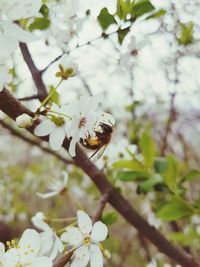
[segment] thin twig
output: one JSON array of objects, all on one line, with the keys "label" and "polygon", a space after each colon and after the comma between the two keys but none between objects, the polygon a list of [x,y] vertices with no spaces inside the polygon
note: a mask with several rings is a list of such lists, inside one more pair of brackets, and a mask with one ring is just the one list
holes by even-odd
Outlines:
[{"label": "thin twig", "polygon": [[108,200],[109,196],[109,192],[104,193],[101,197],[97,208],[97,210],[94,216],[93,217],[93,223],[94,223],[101,219],[102,214]]},{"label": "thin twig", "polygon": [[91,90],[88,84],[83,77],[79,75],[79,77],[81,81],[86,89],[90,97],[91,96],[93,95]]},{"label": "thin twig", "polygon": [[53,267],[62,267],[66,265],[70,260],[73,254],[73,252],[69,253],[63,255],[59,257],[53,265]]},{"label": "thin twig", "polygon": [[18,98],[19,101],[29,101],[34,99],[38,99],[39,97],[37,94],[36,95],[28,96],[29,97]]}]

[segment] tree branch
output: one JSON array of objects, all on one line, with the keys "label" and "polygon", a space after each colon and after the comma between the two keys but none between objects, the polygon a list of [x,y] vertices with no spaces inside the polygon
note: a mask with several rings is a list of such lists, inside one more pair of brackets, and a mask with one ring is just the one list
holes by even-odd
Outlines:
[{"label": "tree branch", "polygon": [[35,64],[32,59],[31,55],[26,44],[24,43],[20,43],[19,45],[24,59],[30,71],[35,84],[38,92],[38,97],[41,102],[45,99],[48,94],[46,88],[46,87],[42,79],[42,76],[40,72],[35,65]]},{"label": "tree branch", "polygon": [[70,260],[72,255],[73,255],[73,252],[69,253],[63,255],[58,258],[58,260],[56,260],[53,266],[54,267],[62,267],[66,265]]},{"label": "tree branch", "polygon": [[[176,247],[172,244],[157,230],[153,226],[149,225],[147,221],[136,211],[133,208],[129,203],[110,183],[105,176],[93,163],[88,160],[88,158],[78,145],[76,148],[76,155],[77,155],[74,159],[76,165],[80,167],[90,177],[97,187],[102,194],[109,194],[108,202],[133,226],[144,236],[162,252],[175,261],[184,267],[200,267],[200,265],[191,255],[180,249]],[[0,109],[10,117],[15,120],[20,114],[25,113],[32,115],[32,112],[31,112],[17,100],[14,98],[8,90],[4,89],[0,94]],[[63,147],[68,150],[69,144],[69,140],[65,139]],[[27,130],[33,133],[34,125]],[[47,140],[47,137],[44,137],[43,140]],[[58,267],[64,266],[63,264]]]}]

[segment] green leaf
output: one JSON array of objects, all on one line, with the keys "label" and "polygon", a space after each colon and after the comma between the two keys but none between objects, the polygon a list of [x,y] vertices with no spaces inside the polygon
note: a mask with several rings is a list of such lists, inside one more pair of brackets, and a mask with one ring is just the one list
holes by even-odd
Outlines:
[{"label": "green leaf", "polygon": [[46,4],[43,4],[42,7],[41,7],[39,12],[43,15],[44,18],[48,18],[49,14],[49,9]]},{"label": "green leaf", "polygon": [[114,162],[112,166],[117,169],[118,168],[125,168],[137,171],[141,171],[144,170],[144,167],[142,163],[137,160],[133,160],[135,159],[131,160],[121,160]]},{"label": "green leaf", "polygon": [[150,133],[150,127],[146,127],[146,129],[144,130],[140,139],[139,146],[141,150],[145,162],[148,167],[151,167],[153,163],[155,155],[155,148],[154,141]]},{"label": "green leaf", "polygon": [[193,22],[191,21],[185,24],[181,23],[180,26],[181,30],[180,35],[177,39],[179,44],[182,45],[186,46],[192,43],[193,41]]},{"label": "green leaf", "polygon": [[151,15],[146,18],[146,20],[151,19],[155,19],[159,18],[167,13],[167,11],[163,9],[161,9],[155,12]]},{"label": "green leaf", "polygon": [[180,219],[187,216],[191,216],[192,215],[194,210],[192,206],[184,200],[178,197],[173,197],[171,202],[168,203],[163,205],[158,209],[156,214],[158,218],[168,221],[171,221]]},{"label": "green leaf", "polygon": [[29,25],[29,30],[31,31],[39,29],[37,30],[43,30],[47,29],[50,25],[50,23],[51,23],[49,19],[45,18],[35,18],[34,22],[33,23]]},{"label": "green leaf", "polygon": [[117,24],[117,23],[113,15],[110,14],[107,8],[103,8],[100,12],[100,13],[97,18],[101,26],[104,31],[112,24]]},{"label": "green leaf", "polygon": [[127,16],[131,11],[131,1],[129,0],[118,0],[117,3],[117,10],[116,14],[120,19],[125,21]]},{"label": "green leaf", "polygon": [[200,171],[196,169],[194,169],[190,170],[184,177],[183,175],[182,182],[189,181],[195,178],[200,177]]},{"label": "green leaf", "polygon": [[130,112],[131,112],[131,113],[135,111],[137,107],[138,108],[140,105],[141,107],[141,102],[139,101],[134,101],[133,103],[126,106],[125,107],[125,111]]},{"label": "green leaf", "polygon": [[112,211],[114,212],[110,212],[103,214],[103,215],[101,219],[101,221],[107,225],[109,225],[113,224],[117,221],[118,217],[116,212]]},{"label": "green leaf", "polygon": [[166,173],[167,167],[167,160],[165,158],[159,157],[161,158],[155,158],[154,161],[154,168],[156,173],[163,174],[165,171]]},{"label": "green leaf", "polygon": [[120,44],[122,44],[124,39],[128,33],[129,32],[129,28],[124,28],[126,29],[119,29],[118,32],[118,40]]},{"label": "green leaf", "polygon": [[146,193],[152,190],[155,185],[162,182],[162,178],[161,176],[157,174],[158,175],[155,175],[147,180],[139,184],[138,189],[137,187],[137,192],[138,194],[142,193]]},{"label": "green leaf", "polygon": [[[59,104],[60,96],[58,92],[57,91],[52,95],[51,100],[51,101],[55,103],[55,104]],[[51,86],[50,89],[50,93],[55,89],[54,86]]]},{"label": "green leaf", "polygon": [[165,183],[167,184],[170,189],[170,190],[174,192],[176,190],[178,183],[179,166],[177,161],[173,155],[170,155],[166,157],[167,163],[167,168],[164,174],[163,175]]},{"label": "green leaf", "polygon": [[197,232],[195,228],[191,226],[192,227],[187,228],[187,232],[182,232],[170,233],[169,235],[169,239],[175,243],[176,243],[183,246],[188,246],[188,245],[190,246],[192,241],[196,240],[200,241],[200,236]]},{"label": "green leaf", "polygon": [[134,19],[136,16],[136,18],[152,11],[156,9],[155,8],[149,0],[140,0],[136,2],[135,2],[132,7],[132,11],[131,13]]},{"label": "green leaf", "polygon": [[149,177],[148,173],[136,171],[119,171],[116,178],[119,180],[126,182],[132,181],[145,180]]}]

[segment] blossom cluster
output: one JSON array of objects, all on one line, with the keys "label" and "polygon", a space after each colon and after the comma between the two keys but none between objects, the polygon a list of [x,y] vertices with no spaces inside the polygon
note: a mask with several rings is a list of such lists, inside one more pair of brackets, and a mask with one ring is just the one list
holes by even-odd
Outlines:
[{"label": "blossom cluster", "polygon": [[49,12],[49,17],[51,20],[51,24],[49,30],[49,35],[48,39],[51,39],[53,37],[56,42],[56,44],[60,47],[65,51],[68,49],[68,44],[71,39],[75,36],[76,36],[77,31],[81,31],[83,19],[81,19],[77,17],[77,13],[79,5],[79,0],[65,0],[59,1],[51,0],[46,4],[48,4]]},{"label": "blossom cluster", "polygon": [[31,18],[37,16],[42,4],[42,0],[25,0],[21,1],[13,0],[8,1],[4,0],[0,0],[0,59],[0,91],[2,91],[5,85],[10,82],[11,78],[7,65],[11,55],[15,52],[18,46],[18,42],[22,42],[25,43],[37,40],[38,37],[26,30],[21,27],[19,22],[17,25],[16,21],[21,21],[19,20],[24,19]]},{"label": "blossom cluster", "polygon": [[[103,132],[102,126],[101,128],[102,123],[112,126],[114,125],[115,121],[114,117],[110,114],[105,112],[100,111],[98,107],[101,100],[101,96],[97,95],[90,97],[83,96],[77,101],[67,105],[63,105],[59,106],[54,103],[45,110],[45,115],[39,117],[43,117],[41,122],[37,125],[34,131],[35,135],[40,136],[45,136],[49,135],[49,142],[52,149],[56,150],[60,149],[62,145],[66,136],[70,140],[69,153],[73,158],[76,154],[76,143],[82,140],[93,137],[94,140],[97,140],[96,132]],[[17,118],[17,125],[21,127],[29,127],[33,121],[31,117],[26,114],[23,114]]]},{"label": "blossom cluster", "polygon": [[[36,19],[41,18],[41,10],[43,6],[43,0],[23,0],[19,1],[15,0],[0,0],[0,71],[0,91],[2,91],[5,86],[9,85],[12,80],[12,74],[8,66],[10,65],[11,57],[17,49],[19,42],[27,43],[39,40],[43,35],[41,34],[38,36],[29,31],[29,24]],[[60,1],[48,0],[45,6],[48,10],[48,18],[51,22],[49,28],[46,32],[49,39],[53,38],[61,49],[64,50],[68,47],[67,45],[73,36],[75,36],[77,31],[81,29],[82,19],[78,19],[76,14],[78,9],[79,4],[79,0],[62,0]]]},{"label": "blossom cluster", "polygon": [[81,210],[77,211],[77,222],[77,226],[67,226],[59,238],[58,234],[46,223],[44,214],[42,212],[38,212],[32,219],[32,224],[42,232],[38,232],[33,229],[29,229],[25,230],[18,244],[14,240],[6,242],[8,247],[7,252],[4,244],[0,242],[0,266],[5,267],[14,267],[18,266],[25,267],[29,266],[38,267],[52,267],[55,260],[61,253],[65,251],[65,254],[72,254],[70,261],[72,267],[86,267],[90,261],[90,267],[103,266],[103,253],[102,255],[103,248],[101,242],[106,239],[108,232],[107,226],[100,221],[95,222],[92,226],[92,221],[88,214]]},{"label": "blossom cluster", "polygon": [[131,68],[137,65],[138,63],[138,57],[141,50],[151,43],[148,39],[140,41],[136,40],[136,39],[133,35],[130,39],[130,41],[128,47],[128,51],[122,54],[119,60],[119,71],[129,72]]}]

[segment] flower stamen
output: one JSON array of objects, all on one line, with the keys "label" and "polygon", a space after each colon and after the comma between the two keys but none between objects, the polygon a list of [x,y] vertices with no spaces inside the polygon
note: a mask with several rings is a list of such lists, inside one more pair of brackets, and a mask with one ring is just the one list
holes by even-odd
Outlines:
[{"label": "flower stamen", "polygon": [[80,128],[86,125],[86,117],[81,117],[80,119],[78,128]]}]

